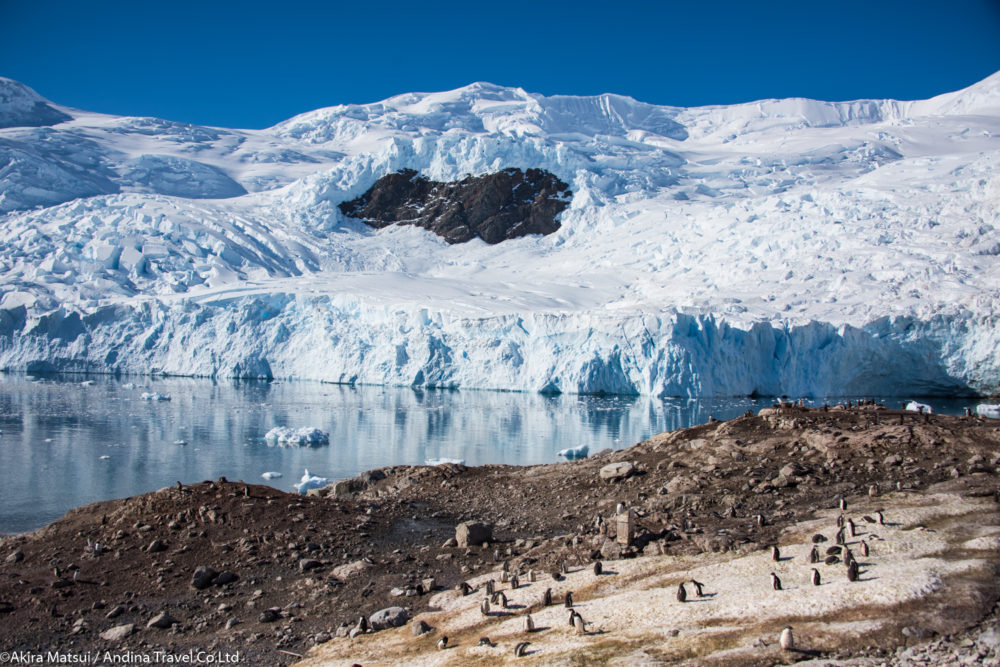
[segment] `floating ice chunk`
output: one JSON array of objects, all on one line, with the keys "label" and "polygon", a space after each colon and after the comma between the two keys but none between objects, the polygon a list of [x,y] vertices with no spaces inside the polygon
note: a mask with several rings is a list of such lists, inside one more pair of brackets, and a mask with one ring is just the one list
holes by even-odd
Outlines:
[{"label": "floating ice chunk", "polygon": [[450,464],[465,465],[465,459],[449,458],[435,458],[431,459],[425,459],[425,465],[431,466],[435,466],[445,464]]},{"label": "floating ice chunk", "polygon": [[1000,405],[990,404],[979,404],[976,408],[976,414],[980,416],[994,418],[1000,418]]},{"label": "floating ice chunk", "polygon": [[162,394],[154,392],[143,392],[140,396],[140,400],[151,401],[170,401],[172,397],[168,394]]},{"label": "floating ice chunk", "polygon": [[108,455],[103,455],[98,458],[101,460],[106,460],[110,459],[110,456]]},{"label": "floating ice chunk", "polygon": [[310,475],[308,469],[305,469],[304,474],[299,483],[294,485],[294,486],[299,493],[304,495],[311,489],[320,489],[330,484],[329,479],[321,477]]},{"label": "floating ice chunk", "polygon": [[930,414],[933,412],[931,406],[914,401],[911,401],[905,405],[905,410],[908,411],[918,412],[922,412],[926,414]]},{"label": "floating ice chunk", "polygon": [[582,445],[580,446],[571,448],[567,448],[557,452],[557,456],[562,456],[569,460],[573,460],[586,458],[589,454],[589,445]]},{"label": "floating ice chunk", "polygon": [[270,471],[264,472],[261,476],[262,478],[267,480],[279,478],[283,477],[283,474],[281,472]]},{"label": "floating ice chunk", "polygon": [[297,429],[292,429],[288,427],[274,427],[264,435],[264,439],[269,445],[290,446],[317,446],[329,443],[329,434],[315,427],[305,427]]},{"label": "floating ice chunk", "polygon": [[186,446],[188,443],[187,441],[182,439],[178,439],[173,442],[174,445],[182,446]]},{"label": "floating ice chunk", "polygon": [[97,383],[93,380],[86,380],[81,382],[81,386],[92,386],[96,384]]},{"label": "floating ice chunk", "polygon": [[122,388],[128,390],[135,389],[136,387],[135,383],[133,383],[129,382],[122,385]]}]

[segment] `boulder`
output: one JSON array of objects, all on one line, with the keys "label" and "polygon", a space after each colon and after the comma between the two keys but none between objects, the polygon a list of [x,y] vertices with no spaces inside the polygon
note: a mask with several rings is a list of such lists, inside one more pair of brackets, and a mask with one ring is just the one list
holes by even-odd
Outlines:
[{"label": "boulder", "polygon": [[373,565],[364,560],[358,560],[334,568],[331,573],[333,577],[342,581],[346,581],[356,576]]},{"label": "boulder", "polygon": [[192,577],[191,586],[196,589],[201,590],[205,589],[211,586],[218,574],[213,568],[206,566],[199,566],[194,573]]},{"label": "boulder", "polygon": [[459,548],[466,548],[470,546],[477,546],[492,541],[492,524],[474,521],[468,521],[460,524],[456,527],[456,531],[455,540]]},{"label": "boulder", "polygon": [[146,625],[147,628],[169,629],[173,624],[179,622],[170,615],[170,614],[164,611],[158,614],[148,621]]},{"label": "boulder", "polygon": [[113,642],[120,641],[134,632],[135,625],[131,623],[113,627],[100,633],[100,637],[105,640]]},{"label": "boulder", "polygon": [[616,482],[628,478],[636,473],[637,469],[634,463],[626,461],[611,463],[604,466],[600,469],[599,474],[601,479],[608,482]]},{"label": "boulder", "polygon": [[318,568],[322,566],[322,564],[319,560],[313,559],[304,558],[299,560],[299,567],[300,571],[304,572]]},{"label": "boulder", "polygon": [[223,571],[213,580],[213,584],[219,586],[223,586],[234,582],[238,580],[239,576],[234,573],[227,571]]},{"label": "boulder", "polygon": [[431,630],[430,626],[423,620],[418,619],[411,622],[411,628],[412,636],[416,637],[425,634]]},{"label": "boulder", "polygon": [[369,622],[372,628],[377,631],[394,627],[399,627],[405,624],[409,618],[407,610],[402,607],[395,606],[379,610],[369,617]]}]

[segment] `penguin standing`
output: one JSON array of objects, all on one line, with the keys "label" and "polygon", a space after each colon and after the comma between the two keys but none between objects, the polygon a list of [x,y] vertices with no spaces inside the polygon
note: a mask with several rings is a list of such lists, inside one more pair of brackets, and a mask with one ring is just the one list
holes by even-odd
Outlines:
[{"label": "penguin standing", "polygon": [[525,633],[529,633],[534,632],[535,626],[532,618],[530,614],[529,614],[524,617],[523,629]]},{"label": "penguin standing", "polygon": [[794,649],[794,638],[791,626],[786,626],[781,633],[779,642],[782,650],[790,651]]},{"label": "penguin standing", "polygon": [[516,590],[519,586],[519,578],[516,574],[511,577],[510,582],[511,586],[511,590]]},{"label": "penguin standing", "polygon": [[821,586],[821,579],[819,571],[816,568],[812,568],[811,581],[814,586]]},{"label": "penguin standing", "polygon": [[884,522],[884,517],[881,511],[877,511],[876,514],[879,526],[880,525],[885,525]]},{"label": "penguin standing", "polygon": [[585,621],[579,613],[576,613],[573,618],[573,624],[576,630],[577,634],[581,635],[586,634]]},{"label": "penguin standing", "polygon": [[490,603],[489,598],[483,598],[480,605],[480,611],[483,616],[489,616],[490,612]]},{"label": "penguin standing", "polygon": [[696,591],[696,595],[699,597],[704,597],[703,588],[704,584],[692,579],[691,582],[695,587]]},{"label": "penguin standing", "polygon": [[820,555],[817,546],[814,545],[811,550],[809,558],[809,561],[812,565],[820,561]]},{"label": "penguin standing", "polygon": [[847,506],[846,499],[842,497],[841,497],[839,501],[839,508],[842,512],[847,510]]},{"label": "penguin standing", "polygon": [[866,541],[862,540],[860,544],[861,553],[863,557],[868,557],[870,552],[869,547]]},{"label": "penguin standing", "polygon": [[485,590],[486,594],[491,596],[494,594],[495,590],[494,580],[491,579],[486,582],[486,586]]},{"label": "penguin standing", "polygon": [[846,544],[844,532],[844,528],[842,526],[838,531],[836,535],[835,544],[842,545]]},{"label": "penguin standing", "polygon": [[514,653],[515,657],[522,657],[527,654],[527,649],[531,642],[520,642],[515,646]]},{"label": "penguin standing", "polygon": [[847,570],[847,575],[848,581],[853,582],[857,582],[859,575],[859,570],[857,562],[852,560]]},{"label": "penguin standing", "polygon": [[594,562],[593,568],[594,576],[598,576],[602,574],[603,568],[602,562],[598,560]]},{"label": "penguin standing", "polygon": [[780,562],[780,551],[778,546],[775,545],[771,547],[771,555],[772,561],[776,562]]},{"label": "penguin standing", "polygon": [[544,593],[543,598],[543,606],[552,606],[552,588],[547,588]]},{"label": "penguin standing", "polygon": [[676,594],[677,600],[682,603],[686,602],[687,596],[687,592],[682,581],[678,586]]},{"label": "penguin standing", "polygon": [[856,527],[852,519],[848,518],[847,523],[850,537],[856,537]]},{"label": "penguin standing", "polygon": [[770,574],[771,577],[773,590],[779,591],[782,590],[782,587],[780,579],[773,571]]},{"label": "penguin standing", "polygon": [[528,573],[528,580],[531,584],[536,582],[536,576],[535,572],[532,568]]},{"label": "penguin standing", "polygon": [[437,647],[439,650],[443,650],[447,648],[448,644],[448,636],[442,636],[437,643]]},{"label": "penguin standing", "polygon": [[572,591],[568,591],[565,595],[564,600],[564,606],[567,608],[573,608],[573,596]]}]

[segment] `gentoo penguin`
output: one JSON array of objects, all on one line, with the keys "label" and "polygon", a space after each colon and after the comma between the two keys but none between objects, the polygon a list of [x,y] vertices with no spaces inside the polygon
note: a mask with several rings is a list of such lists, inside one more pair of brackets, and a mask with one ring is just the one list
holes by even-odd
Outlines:
[{"label": "gentoo penguin", "polygon": [[492,596],[495,591],[495,587],[494,580],[490,579],[491,580],[487,580],[485,590],[486,594]]},{"label": "gentoo penguin", "polygon": [[502,564],[502,571],[505,572],[509,574],[510,572],[510,561],[509,559],[505,559]]},{"label": "gentoo penguin", "polygon": [[779,642],[782,650],[794,650],[794,638],[791,626],[786,626],[781,633]]},{"label": "gentoo penguin", "polygon": [[855,560],[853,554],[849,549],[845,548],[843,559],[845,564],[849,567]]},{"label": "gentoo penguin", "polygon": [[884,525],[884,519],[883,515],[881,511],[877,511],[876,514],[879,526],[880,525]]},{"label": "gentoo penguin", "polygon": [[536,582],[536,575],[534,570],[533,569],[528,571],[528,580],[531,584],[532,583]]},{"label": "gentoo penguin", "polygon": [[780,552],[779,547],[775,545],[771,547],[771,555],[772,561],[776,562],[780,561]]},{"label": "gentoo penguin", "polygon": [[868,557],[870,552],[869,551],[869,547],[866,541],[862,540],[860,544],[861,553],[863,557]]},{"label": "gentoo penguin", "polygon": [[552,606],[552,588],[547,588],[544,593],[543,598],[543,606]]},{"label": "gentoo penguin", "polygon": [[772,586],[774,590],[778,591],[782,590],[781,582],[778,576],[773,572],[770,573],[772,582]]},{"label": "gentoo penguin", "polygon": [[844,528],[843,527],[838,530],[836,535],[835,544],[842,545],[846,544],[844,532]]},{"label": "gentoo penguin", "polygon": [[699,597],[704,597],[703,588],[704,584],[692,579],[691,582],[695,587],[696,591],[696,595]]},{"label": "gentoo penguin", "polygon": [[522,657],[527,654],[527,649],[531,642],[520,642],[515,646],[514,653],[515,657]]},{"label": "gentoo penguin", "polygon": [[682,581],[678,586],[676,594],[677,600],[682,603],[686,602],[687,596],[687,592]]},{"label": "gentoo penguin", "polygon": [[575,609],[571,610],[570,609],[570,613],[567,618],[569,627],[575,627],[575,618],[578,613]]},{"label": "gentoo penguin", "polygon": [[756,514],[756,523],[758,527],[763,527],[765,524],[765,520],[763,515],[762,514],[758,514],[757,516]]},{"label": "gentoo penguin", "polygon": [[812,536],[811,540],[815,544],[828,541],[824,535],[817,533]]},{"label": "gentoo penguin", "polygon": [[859,570],[857,562],[852,560],[847,570],[847,575],[848,581],[853,582],[857,581],[859,574]]},{"label": "gentoo penguin", "polygon": [[573,596],[572,591],[568,591],[565,595],[564,602],[564,606],[567,608],[573,608]]},{"label": "gentoo penguin", "polygon": [[866,523],[868,523],[872,524],[876,522],[874,518],[869,515],[865,515],[864,514],[863,519]]},{"label": "gentoo penguin", "polygon": [[594,576],[598,576],[602,574],[603,568],[602,562],[598,560],[594,562],[593,568]]},{"label": "gentoo penguin", "polygon": [[511,590],[516,590],[519,586],[519,577],[516,575],[514,575],[510,578]]},{"label": "gentoo penguin", "polygon": [[504,570],[502,570],[500,574],[500,582],[501,584],[506,583],[509,581],[509,575],[508,571]]},{"label": "gentoo penguin", "polygon": [[821,579],[819,571],[815,568],[812,568],[811,581],[814,586],[818,586],[821,585]]},{"label": "gentoo penguin", "polygon": [[856,537],[856,527],[853,521],[848,517],[847,522],[850,537]]},{"label": "gentoo penguin", "polygon": [[846,499],[842,497],[841,497],[839,501],[839,508],[842,512],[847,510],[847,506]]},{"label": "gentoo penguin", "polygon": [[832,565],[840,562],[840,558],[835,555],[830,555],[825,558],[824,563],[827,565]]},{"label": "gentoo penguin", "polygon": [[484,636],[479,639],[478,646],[484,646],[495,647],[495,643],[491,641],[489,637]]},{"label": "gentoo penguin", "polygon": [[368,620],[366,616],[362,615],[359,619],[357,626],[361,632],[367,632],[369,629],[369,625]]},{"label": "gentoo penguin", "polygon": [[488,616],[490,613],[490,603],[489,598],[483,598],[480,605],[480,610],[483,616]]},{"label": "gentoo penguin", "polygon": [[472,588],[468,583],[463,581],[460,585],[460,589],[463,596],[467,596],[472,592]]},{"label": "gentoo penguin", "polygon": [[557,581],[561,581],[565,578],[563,576],[560,572],[556,571],[552,572],[551,576],[553,580]]},{"label": "gentoo penguin", "polygon": [[507,606],[507,600],[505,594],[501,591],[496,591],[490,599],[490,602],[494,605],[498,605],[504,608],[508,607]]},{"label": "gentoo penguin", "polygon": [[533,632],[535,630],[535,626],[532,618],[530,614],[529,614],[524,617],[523,630],[524,632],[529,633]]},{"label": "gentoo penguin", "polygon": [[842,513],[838,515],[836,522],[838,528],[842,528],[843,527],[845,522],[845,517]]},{"label": "gentoo penguin", "polygon": [[573,618],[573,624],[576,630],[577,634],[581,635],[586,633],[585,625],[585,621],[579,613],[576,613]]},{"label": "gentoo penguin", "polygon": [[843,547],[837,545],[829,547],[826,551],[826,555],[839,555],[843,551]]},{"label": "gentoo penguin", "polygon": [[563,576],[569,573],[569,567],[567,559],[563,559],[560,568],[560,572]]},{"label": "gentoo penguin", "polygon": [[437,647],[439,650],[443,650],[447,648],[448,642],[448,636],[442,636],[437,643]]},{"label": "gentoo penguin", "polygon": [[812,564],[819,562],[820,558],[818,548],[814,545],[811,550],[809,558],[809,562]]},{"label": "gentoo penguin", "polygon": [[872,498],[879,496],[879,486],[876,484],[869,486],[868,496]]}]

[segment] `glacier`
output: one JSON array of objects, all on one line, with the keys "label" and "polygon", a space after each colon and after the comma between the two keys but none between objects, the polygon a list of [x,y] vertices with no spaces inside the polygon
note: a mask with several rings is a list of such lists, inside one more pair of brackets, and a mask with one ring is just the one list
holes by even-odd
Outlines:
[{"label": "glacier", "polygon": [[[549,97],[481,82],[447,92],[405,94],[372,104],[336,106],[309,112],[262,130],[211,128],[157,119],[112,116],[63,107],[8,78],[0,80],[0,368],[11,370],[299,379],[344,383],[565,393],[611,393],[668,396],[785,395],[795,396],[992,394],[1000,392],[1000,72],[966,89],[921,101],[869,100],[838,102],[792,99],[698,108],[655,106],[617,95]],[[370,229],[337,209],[388,173],[408,168],[441,182],[508,168],[545,168],[570,185],[573,195],[557,232],[488,245],[478,240],[454,245],[412,226]]]}]

